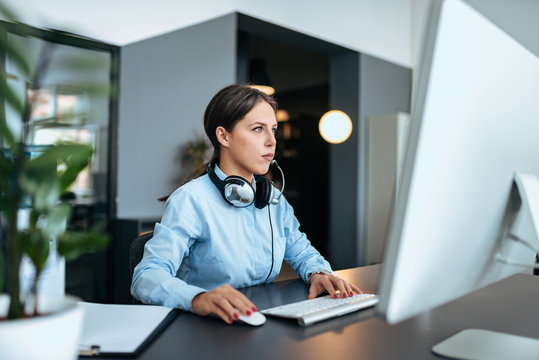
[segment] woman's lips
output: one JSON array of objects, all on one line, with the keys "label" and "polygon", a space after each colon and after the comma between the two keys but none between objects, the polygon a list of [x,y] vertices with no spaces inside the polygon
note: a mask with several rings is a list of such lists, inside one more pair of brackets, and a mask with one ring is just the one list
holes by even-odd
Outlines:
[{"label": "woman's lips", "polygon": [[273,159],[273,154],[267,154],[262,156],[268,161],[272,161]]}]

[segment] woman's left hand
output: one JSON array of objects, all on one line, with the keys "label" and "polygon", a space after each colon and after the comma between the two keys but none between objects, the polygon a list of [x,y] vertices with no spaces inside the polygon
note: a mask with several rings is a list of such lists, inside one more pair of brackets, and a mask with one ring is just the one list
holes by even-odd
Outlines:
[{"label": "woman's left hand", "polygon": [[331,297],[336,298],[338,297],[338,291],[343,298],[354,295],[354,293],[361,294],[362,292],[359,288],[336,276],[332,274],[328,275],[319,273],[313,275],[310,280],[310,284],[311,284],[309,292],[308,299],[312,299],[316,297],[324,291],[327,291]]}]

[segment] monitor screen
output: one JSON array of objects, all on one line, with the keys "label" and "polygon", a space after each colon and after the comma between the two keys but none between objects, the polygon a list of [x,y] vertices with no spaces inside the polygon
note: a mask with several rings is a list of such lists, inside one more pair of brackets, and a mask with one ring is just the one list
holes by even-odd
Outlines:
[{"label": "monitor screen", "polygon": [[379,288],[380,300],[377,310],[390,323],[396,323],[464,295],[476,289],[532,266],[537,252],[539,152],[539,59],[533,54],[468,5],[460,0],[434,2],[413,101],[410,134],[387,241]]}]

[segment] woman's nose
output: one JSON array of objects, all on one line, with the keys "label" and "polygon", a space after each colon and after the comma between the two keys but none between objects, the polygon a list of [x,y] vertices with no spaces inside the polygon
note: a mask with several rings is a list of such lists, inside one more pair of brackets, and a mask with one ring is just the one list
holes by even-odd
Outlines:
[{"label": "woman's nose", "polygon": [[270,132],[270,134],[267,139],[267,141],[266,141],[268,146],[275,146],[276,144],[276,138],[274,133],[272,132]]}]

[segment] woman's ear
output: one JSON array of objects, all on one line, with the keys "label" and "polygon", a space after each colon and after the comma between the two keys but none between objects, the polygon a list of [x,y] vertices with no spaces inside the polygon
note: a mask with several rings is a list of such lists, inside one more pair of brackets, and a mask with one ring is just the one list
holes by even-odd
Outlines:
[{"label": "woman's ear", "polygon": [[226,147],[228,147],[230,139],[229,140],[230,134],[229,133],[224,127],[220,126],[216,128],[216,135],[217,139],[221,145],[221,146]]}]

